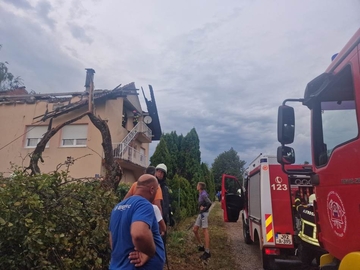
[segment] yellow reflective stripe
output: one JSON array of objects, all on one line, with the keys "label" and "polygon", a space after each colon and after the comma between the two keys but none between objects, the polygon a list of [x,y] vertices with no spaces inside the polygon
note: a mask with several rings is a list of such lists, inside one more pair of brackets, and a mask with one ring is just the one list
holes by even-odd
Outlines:
[{"label": "yellow reflective stripe", "polygon": [[270,214],[266,214],[265,217],[265,224],[266,234],[266,238],[267,242],[274,242],[273,235],[273,228],[272,224],[273,220],[272,219],[272,215]]},{"label": "yellow reflective stripe", "polygon": [[317,239],[314,239],[306,235],[302,234],[299,233],[299,237],[304,241],[313,245],[319,246],[319,243]]},{"label": "yellow reflective stripe", "polygon": [[[311,236],[315,239],[317,239],[316,230],[316,225],[314,223],[304,220],[302,220],[303,224],[306,224],[312,227],[313,227],[313,236]],[[304,229],[304,226],[303,227]]]},{"label": "yellow reflective stripe", "polygon": [[268,243],[269,241],[273,236],[273,233],[271,229],[267,234],[266,236],[267,240]]},{"label": "yellow reflective stripe", "polygon": [[[309,243],[313,245],[319,246],[319,244],[318,240],[316,236],[316,225],[313,223],[302,219],[302,229],[300,233],[299,232],[299,237],[304,241]],[[312,227],[313,227],[313,237],[311,237],[307,235],[304,234],[304,225],[306,224]]]},{"label": "yellow reflective stripe", "polygon": [[265,226],[268,227],[272,222],[272,215],[270,215],[265,221]]}]

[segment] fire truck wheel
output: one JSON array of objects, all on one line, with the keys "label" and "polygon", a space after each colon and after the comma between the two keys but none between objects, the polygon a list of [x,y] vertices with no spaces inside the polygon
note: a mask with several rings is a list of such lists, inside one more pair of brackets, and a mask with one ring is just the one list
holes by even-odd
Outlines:
[{"label": "fire truck wheel", "polygon": [[254,242],[251,239],[250,233],[249,231],[249,227],[243,220],[243,234],[244,240],[246,244],[251,244]]}]

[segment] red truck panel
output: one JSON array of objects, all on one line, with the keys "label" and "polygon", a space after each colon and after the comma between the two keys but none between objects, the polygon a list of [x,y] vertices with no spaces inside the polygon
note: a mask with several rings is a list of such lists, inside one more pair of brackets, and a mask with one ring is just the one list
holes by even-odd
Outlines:
[{"label": "red truck panel", "polygon": [[[275,236],[278,233],[283,234],[289,234],[293,235],[294,231],[293,227],[292,204],[290,198],[290,187],[288,181],[288,177],[282,170],[280,165],[270,165],[270,182],[272,202],[274,232]],[[292,248],[294,245],[275,245],[279,247]]]}]

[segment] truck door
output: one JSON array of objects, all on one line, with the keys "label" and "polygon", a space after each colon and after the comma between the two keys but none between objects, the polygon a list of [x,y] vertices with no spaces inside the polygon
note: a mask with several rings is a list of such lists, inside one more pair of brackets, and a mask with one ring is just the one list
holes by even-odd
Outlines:
[{"label": "truck door", "polygon": [[236,177],[229,175],[223,174],[222,179],[221,203],[223,211],[224,222],[237,222],[240,212],[243,208],[244,202],[244,198],[242,189],[240,183]]},{"label": "truck door", "polygon": [[340,64],[333,76],[333,83],[323,90],[319,100],[312,108],[312,121],[313,158],[316,175],[311,179],[316,188],[316,201],[315,206],[320,228],[319,239],[329,253],[339,259],[351,252],[360,250],[359,222],[360,218],[359,212],[360,201],[359,197],[360,187],[359,167],[360,157],[359,153],[360,145],[359,135],[360,125],[359,121],[360,83],[359,59],[356,46],[344,62]]}]

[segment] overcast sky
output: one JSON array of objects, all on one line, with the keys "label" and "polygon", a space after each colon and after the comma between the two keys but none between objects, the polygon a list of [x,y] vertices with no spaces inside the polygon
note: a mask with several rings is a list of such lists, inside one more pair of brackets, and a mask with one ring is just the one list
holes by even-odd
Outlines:
[{"label": "overcast sky", "polygon": [[[278,145],[276,133],[277,108],[285,98],[302,98],[306,84],[324,71],[330,63],[332,54],[338,53],[360,26],[360,0],[303,0],[299,1],[213,0],[154,1],[150,0],[88,0],[84,1],[58,0],[0,0],[0,42],[3,46],[0,52],[0,61],[8,61],[11,72],[22,77],[27,89],[42,93],[51,92],[84,91],[85,68],[94,68],[96,88],[111,89],[120,84],[134,82],[138,88],[151,84],[154,89],[162,130],[166,133],[173,131],[184,135],[195,127],[200,139],[202,161],[211,165],[217,156],[232,147],[239,153],[240,159],[250,162],[260,153],[275,154]],[[296,106],[297,119],[295,147],[298,162],[310,161],[309,114],[306,109]],[[153,143],[151,147],[152,152],[157,144]]]}]

